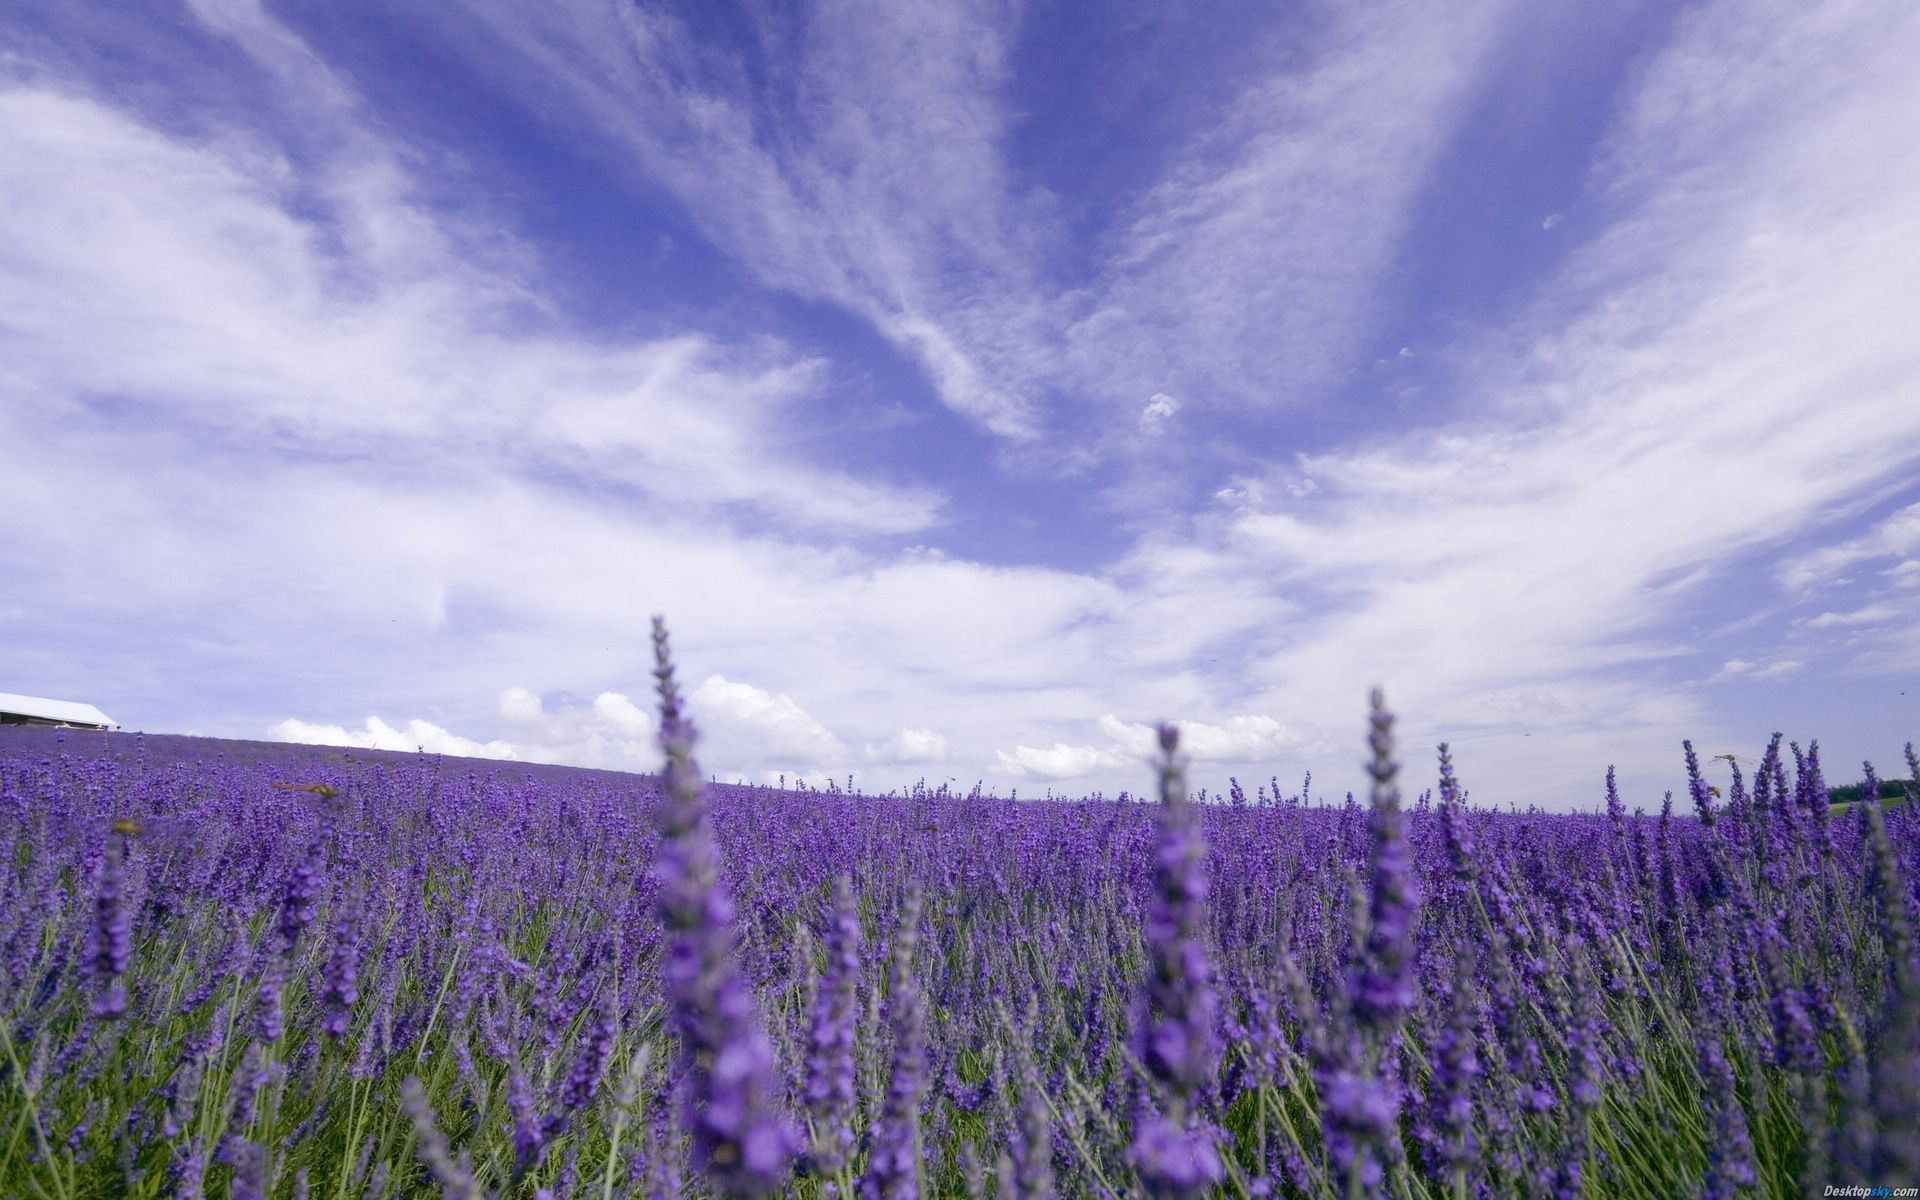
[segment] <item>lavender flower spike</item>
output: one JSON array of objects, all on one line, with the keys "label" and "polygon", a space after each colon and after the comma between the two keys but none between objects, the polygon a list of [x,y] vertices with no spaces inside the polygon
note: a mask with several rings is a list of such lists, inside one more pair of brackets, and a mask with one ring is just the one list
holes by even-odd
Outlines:
[{"label": "lavender flower spike", "polygon": [[336,931],[333,949],[325,968],[322,998],[323,1020],[321,1030],[331,1038],[345,1035],[350,1023],[352,1007],[358,998],[357,975],[360,952],[360,929],[364,914],[364,896],[356,890],[345,901]]},{"label": "lavender flower spike", "polygon": [[1368,933],[1363,960],[1349,976],[1349,993],[1357,1026],[1383,1036],[1397,1026],[1414,999],[1414,983],[1411,972],[1414,929],[1418,919],[1421,894],[1413,869],[1412,855],[1402,827],[1398,790],[1393,781],[1398,769],[1392,758],[1392,717],[1385,707],[1383,691],[1376,688],[1371,695],[1370,744],[1373,755],[1368,769],[1373,781],[1371,818],[1372,852]]},{"label": "lavender flower spike", "polygon": [[662,971],[670,1031],[678,1038],[683,1125],[691,1133],[693,1169],[704,1174],[718,1196],[758,1198],[778,1191],[787,1179],[797,1136],[775,1104],[774,1053],[757,1017],[751,992],[734,964],[733,907],[718,879],[718,860],[702,801],[700,773],[692,755],[696,732],[683,713],[671,663],[664,621],[657,616],[652,624],[663,743],[666,753],[663,802],[660,814],[662,841],[655,869],[660,886],[658,911],[668,938]]},{"label": "lavender flower spike", "polygon": [[920,1145],[919,1111],[925,1084],[924,1007],[912,965],[918,942],[921,901],[917,888],[906,894],[895,933],[889,966],[887,1002],[893,1039],[892,1071],[888,1090],[873,1135],[868,1167],[860,1188],[863,1200],[917,1200],[920,1194]]},{"label": "lavender flower spike", "polygon": [[116,841],[102,862],[99,888],[96,899],[95,970],[101,982],[101,991],[93,1007],[96,1016],[112,1019],[122,1016],[126,1011],[127,995],[122,979],[131,958],[131,915],[126,904],[128,837],[135,827],[131,821],[117,821],[115,825]]},{"label": "lavender flower spike", "polygon": [[438,1128],[436,1115],[418,1077],[408,1077],[402,1084],[402,1107],[414,1128],[418,1156],[438,1183],[446,1200],[480,1200],[482,1193],[475,1181],[466,1154],[454,1155],[446,1137]]},{"label": "lavender flower spike", "polygon": [[808,1166],[811,1173],[829,1177],[843,1168],[853,1145],[852,1127],[855,1098],[855,1041],[856,993],[860,965],[861,931],[850,879],[842,874],[834,884],[834,917],[826,938],[826,962],[813,1005],[806,1066],[805,1101],[814,1136]]},{"label": "lavender flower spike", "polygon": [[1148,1191],[1154,1195],[1184,1197],[1202,1194],[1221,1180],[1223,1171],[1210,1129],[1187,1120],[1190,1100],[1213,1082],[1218,1073],[1217,1002],[1205,939],[1208,894],[1207,846],[1188,805],[1175,726],[1161,726],[1159,844],[1155,860],[1155,886],[1145,930],[1148,964],[1145,1022],[1139,1032],[1139,1056],[1151,1078],[1166,1095],[1167,1112],[1144,1111],[1136,1118],[1130,1158]]}]

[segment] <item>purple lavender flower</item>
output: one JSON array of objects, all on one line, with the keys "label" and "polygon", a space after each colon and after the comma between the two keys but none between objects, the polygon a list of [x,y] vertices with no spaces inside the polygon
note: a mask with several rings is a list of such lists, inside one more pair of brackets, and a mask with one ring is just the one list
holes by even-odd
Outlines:
[{"label": "purple lavender flower", "polygon": [[445,1136],[438,1128],[436,1116],[419,1079],[410,1076],[402,1084],[402,1107],[414,1128],[418,1155],[440,1186],[444,1200],[480,1200],[482,1193],[475,1181],[465,1152],[455,1157]]},{"label": "purple lavender flower", "polygon": [[1890,986],[1897,988],[1914,969],[1911,920],[1908,911],[1905,873],[1900,869],[1887,834],[1885,822],[1877,797],[1879,781],[1871,763],[1864,765],[1862,800],[1858,806],[1865,835],[1863,839],[1870,854],[1868,889],[1878,906],[1878,924],[1887,957],[1886,970]]},{"label": "purple lavender flower", "polygon": [[1217,1148],[1215,1131],[1200,1122],[1181,1122],[1149,1109],[1136,1115],[1129,1157],[1150,1195],[1169,1197],[1191,1197],[1205,1195],[1224,1179],[1224,1167]]},{"label": "purple lavender flower", "polygon": [[323,843],[316,841],[309,846],[306,855],[289,877],[282,896],[278,927],[282,953],[291,956],[301,934],[312,920],[321,882],[325,849]]},{"label": "purple lavender flower", "polygon": [[584,1042],[575,1059],[573,1067],[562,1088],[559,1099],[560,1119],[584,1106],[604,1074],[616,1032],[616,1016],[610,1007],[605,1007],[588,1028]]},{"label": "purple lavender flower", "polygon": [[805,1084],[806,1107],[813,1132],[808,1168],[812,1174],[831,1175],[842,1169],[853,1147],[852,1123],[855,1100],[855,1018],[862,935],[850,878],[843,873],[835,880],[832,922],[825,941],[825,970],[818,984],[809,1028]]},{"label": "purple lavender flower", "polygon": [[127,995],[122,978],[130,962],[132,945],[131,916],[127,902],[126,860],[128,855],[130,822],[116,824],[115,838],[102,863],[95,905],[95,943],[94,966],[100,989],[93,1010],[96,1016],[112,1019],[122,1016],[126,1011]]},{"label": "purple lavender flower", "polygon": [[270,1043],[278,1040],[284,1033],[285,1024],[282,997],[287,971],[287,961],[278,954],[270,956],[255,993],[254,1034],[260,1041]]},{"label": "purple lavender flower", "polygon": [[776,1192],[787,1179],[798,1136],[776,1107],[773,1051],[759,1023],[752,998],[733,961],[733,907],[718,879],[718,862],[701,795],[702,785],[692,753],[696,733],[683,713],[671,663],[664,621],[656,616],[653,629],[661,720],[660,738],[666,750],[663,803],[659,817],[662,840],[654,871],[659,883],[658,912],[668,935],[662,975],[672,1033],[678,1038],[684,1124],[692,1137],[692,1164],[723,1197],[758,1197]]},{"label": "purple lavender flower", "polygon": [[1757,1178],[1752,1146],[1745,1114],[1735,1091],[1735,1078],[1718,1036],[1703,1033],[1697,1040],[1698,1065],[1710,1112],[1711,1125],[1708,1149],[1708,1161],[1703,1181],[1705,1200],[1732,1200],[1740,1188],[1753,1186]]},{"label": "purple lavender flower", "polygon": [[1030,1049],[1034,1022],[1031,1017],[1016,1039],[1014,1080],[1018,1093],[1014,1107],[1015,1119],[1009,1146],[1008,1186],[1000,1193],[1010,1200],[1051,1200],[1054,1195],[1052,1120],[1039,1071]]},{"label": "purple lavender flower", "polygon": [[345,902],[335,933],[333,949],[325,968],[321,1001],[324,1014],[321,1027],[324,1033],[334,1038],[344,1035],[350,1023],[352,1006],[358,998],[357,973],[360,954],[360,929],[364,908],[364,896],[356,890]]},{"label": "purple lavender flower", "polygon": [[[1381,1080],[1371,1069],[1340,1069],[1322,1072],[1317,1080],[1325,1145],[1340,1193],[1377,1194],[1385,1176],[1380,1150],[1390,1136],[1398,1116],[1396,1100]],[[1359,1047],[1351,1047],[1346,1056],[1357,1061],[1362,1057]]]},{"label": "purple lavender flower", "polygon": [[1371,697],[1372,712],[1370,742],[1373,753],[1368,769],[1373,781],[1371,822],[1372,848],[1369,924],[1362,962],[1349,976],[1349,991],[1355,1023],[1361,1030],[1381,1036],[1395,1029],[1413,1000],[1414,982],[1410,971],[1414,930],[1419,916],[1420,888],[1413,872],[1411,852],[1403,833],[1398,791],[1393,782],[1398,769],[1392,758],[1392,717],[1385,707],[1383,691],[1376,688]]},{"label": "purple lavender flower", "polygon": [[893,1043],[889,1085],[878,1120],[871,1133],[868,1165],[859,1185],[863,1200],[917,1200],[920,1190],[919,1110],[925,1086],[925,1014],[913,963],[919,939],[921,901],[917,889],[908,890],[892,940],[888,974],[887,1008]]},{"label": "purple lavender flower", "polygon": [[1140,1060],[1166,1097],[1167,1113],[1149,1112],[1136,1122],[1130,1156],[1148,1192],[1161,1196],[1191,1196],[1219,1181],[1219,1161],[1206,1126],[1188,1121],[1190,1100],[1215,1082],[1218,1074],[1217,1003],[1205,938],[1209,889],[1206,843],[1189,808],[1178,750],[1178,730],[1170,724],[1161,726],[1159,842],[1155,857],[1154,888],[1145,931],[1148,964],[1144,1018],[1137,1036]]},{"label": "purple lavender flower", "polygon": [[[1864,799],[1861,806],[1868,824],[1871,888],[1878,902],[1881,939],[1888,957],[1880,1043],[1872,1068],[1872,1103],[1876,1132],[1871,1158],[1873,1178],[1910,1178],[1920,1175],[1920,964],[1915,963],[1905,881],[1900,872],[1877,800]],[[1869,764],[1862,797],[1872,797],[1878,782]]]},{"label": "purple lavender flower", "polygon": [[230,1189],[231,1200],[264,1200],[267,1164],[265,1147],[257,1142],[242,1138],[229,1138],[223,1148],[221,1158],[233,1168]]},{"label": "purple lavender flower", "polygon": [[1462,794],[1455,776],[1448,743],[1438,745],[1440,761],[1440,801],[1439,817],[1443,841],[1457,878],[1469,882],[1477,878],[1479,872],[1471,830],[1468,826],[1466,815],[1461,809]]},{"label": "purple lavender flower", "polygon": [[1430,1071],[1423,1125],[1426,1135],[1429,1168],[1437,1178],[1463,1183],[1476,1149],[1473,1137],[1474,1089],[1483,1072],[1479,1059],[1471,1005],[1472,976],[1464,957],[1458,962],[1449,1010],[1449,1023],[1435,1032],[1428,1049]]},{"label": "purple lavender flower", "polygon": [[511,1138],[515,1154],[515,1176],[520,1177],[538,1166],[544,1155],[547,1136],[547,1125],[539,1118],[530,1082],[516,1061],[509,1068],[507,1083],[508,1110],[512,1117]]},{"label": "purple lavender flower", "polygon": [[1715,818],[1710,787],[1702,775],[1697,755],[1690,740],[1682,740],[1690,795],[1695,805],[1697,815],[1704,826],[1713,826]]}]

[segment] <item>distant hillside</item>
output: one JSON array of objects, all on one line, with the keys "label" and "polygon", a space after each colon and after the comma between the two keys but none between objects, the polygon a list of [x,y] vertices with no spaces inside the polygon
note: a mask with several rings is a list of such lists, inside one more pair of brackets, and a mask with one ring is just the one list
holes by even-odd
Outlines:
[{"label": "distant hillside", "polygon": [[480,777],[557,779],[595,777],[607,782],[634,781],[651,776],[610,770],[507,760],[270,741],[241,740],[118,731],[99,731],[36,726],[0,726],[0,753],[62,753],[127,761],[142,751],[154,763],[224,760],[242,762],[286,762],[291,772],[318,762],[404,765],[437,760],[443,768],[463,768]]},{"label": "distant hillside", "polygon": [[[1910,790],[1920,791],[1913,780],[1882,780],[1879,786],[1878,795],[1883,807],[1890,807],[1906,801]],[[1862,798],[1863,784],[1851,784],[1829,788],[1830,803],[1837,807],[1857,802]]]}]

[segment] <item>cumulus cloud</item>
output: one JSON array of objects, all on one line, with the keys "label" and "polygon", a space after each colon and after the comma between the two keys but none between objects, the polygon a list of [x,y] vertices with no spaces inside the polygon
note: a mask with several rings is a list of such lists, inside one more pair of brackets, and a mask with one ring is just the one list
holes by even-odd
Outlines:
[{"label": "cumulus cloud", "polygon": [[270,740],[296,743],[408,752],[418,751],[455,756],[498,759],[519,758],[515,746],[503,741],[482,742],[457,735],[433,723],[418,719],[408,721],[403,729],[396,729],[377,716],[368,716],[361,729],[353,730],[337,725],[311,723],[290,717],[269,727],[266,734]]},{"label": "cumulus cloud", "polygon": [[1016,746],[1013,751],[996,751],[997,758],[1005,773],[1018,777],[1035,776],[1056,780],[1079,779],[1096,773],[1133,765],[1126,756],[1115,748],[1056,743],[1049,747]]},{"label": "cumulus cloud", "polygon": [[[1153,725],[1125,721],[1109,713],[1098,720],[1097,727],[1106,740],[1105,744],[1055,744],[1050,747],[1017,746],[1011,751],[995,751],[1002,772],[1015,776],[1035,775],[1058,780],[1082,778],[1103,772],[1124,771],[1140,772],[1158,753],[1158,731]],[[1242,714],[1214,723],[1189,720],[1176,721],[1182,753],[1194,764],[1264,764],[1276,766],[1304,751],[1324,752],[1324,738],[1302,734],[1268,715]]]},{"label": "cumulus cloud", "polygon": [[866,751],[867,757],[874,762],[891,765],[902,765],[932,763],[944,760],[948,753],[948,743],[944,735],[930,729],[907,727],[880,744],[868,744]]},{"label": "cumulus cloud", "polygon": [[642,738],[653,732],[653,719],[624,694],[612,692],[601,692],[593,701],[592,714],[599,725],[631,738]]},{"label": "cumulus cloud", "polygon": [[502,719],[514,724],[534,724],[543,717],[543,704],[541,698],[524,687],[515,686],[504,691],[498,700],[497,711]]},{"label": "cumulus cloud", "polygon": [[750,747],[756,761],[776,760],[816,765],[840,759],[846,754],[839,738],[789,696],[715,674],[706,678],[688,697],[689,712],[715,732],[715,741]]}]

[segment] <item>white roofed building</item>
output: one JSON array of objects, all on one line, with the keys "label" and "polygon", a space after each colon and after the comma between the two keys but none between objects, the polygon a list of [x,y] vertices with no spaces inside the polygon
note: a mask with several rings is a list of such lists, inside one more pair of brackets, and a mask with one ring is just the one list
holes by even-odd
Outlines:
[{"label": "white roofed building", "polygon": [[0,692],[0,725],[45,725],[100,729],[116,728],[117,724],[95,706],[79,702],[48,699]]}]

